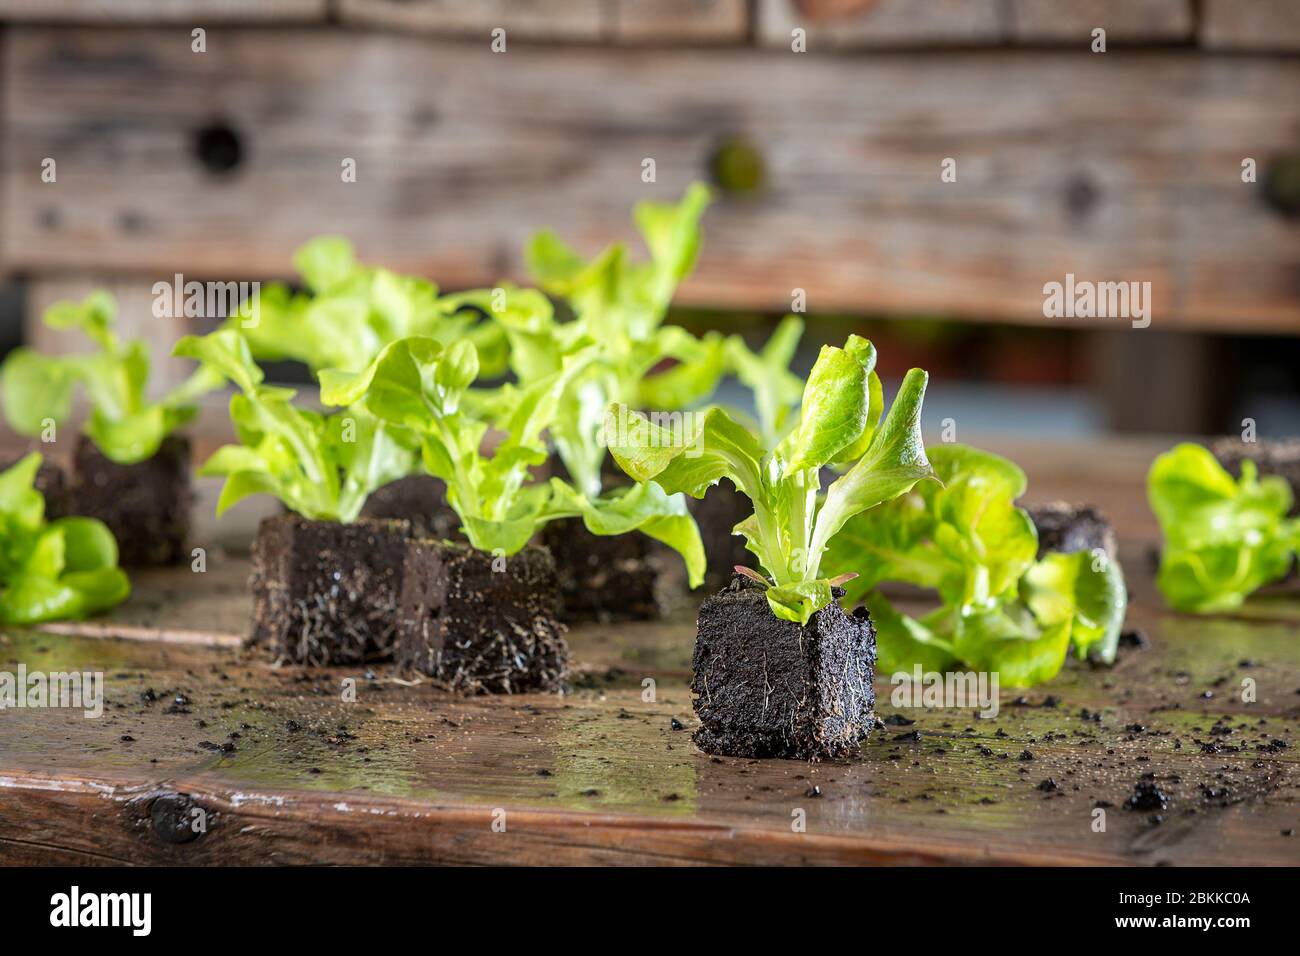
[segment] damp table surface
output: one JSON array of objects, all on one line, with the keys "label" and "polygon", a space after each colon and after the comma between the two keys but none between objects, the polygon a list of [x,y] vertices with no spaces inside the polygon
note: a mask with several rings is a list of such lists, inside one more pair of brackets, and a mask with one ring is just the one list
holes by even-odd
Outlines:
[{"label": "damp table surface", "polygon": [[[1300,805],[1300,598],[1277,596],[1257,601],[1237,618],[1196,619],[1160,611],[1146,555],[1153,533],[1141,496],[1140,455],[1103,461],[1022,450],[1036,500],[1057,495],[1095,500],[1117,521],[1134,598],[1127,627],[1144,633],[1148,646],[1124,649],[1113,669],[1071,661],[1056,682],[1024,693],[1004,689],[998,716],[982,720],[971,711],[894,708],[882,682],[880,716],[888,720],[851,760],[815,764],[708,757],[694,749],[688,680],[694,621],[689,606],[667,622],[581,626],[570,632],[576,674],[570,694],[467,699],[399,681],[389,670],[279,668],[238,646],[248,621],[247,560],[212,547],[204,574],[183,569],[139,575],[132,601],[105,620],[43,632],[9,631],[0,637],[0,671],[102,671],[106,681],[104,716],[87,720],[79,710],[0,710],[0,861],[11,863],[231,863],[705,864],[710,863],[1300,864]],[[1125,805],[1143,782],[1154,782],[1168,804],[1161,810]],[[356,701],[343,699],[348,678],[355,679]],[[1244,680],[1253,681],[1254,701],[1243,701]]]}]

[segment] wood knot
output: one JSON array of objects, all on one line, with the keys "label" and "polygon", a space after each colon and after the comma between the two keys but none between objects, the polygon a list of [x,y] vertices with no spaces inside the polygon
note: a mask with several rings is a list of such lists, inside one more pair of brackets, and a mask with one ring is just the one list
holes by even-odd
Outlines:
[{"label": "wood knot", "polygon": [[168,793],[155,798],[150,809],[151,824],[156,835],[166,843],[181,844],[194,841],[206,832],[206,812],[186,794]]},{"label": "wood knot", "polygon": [[225,122],[218,121],[208,124],[194,133],[193,150],[195,158],[210,173],[216,175],[228,174],[233,171],[240,165],[244,153],[242,138],[238,132]]},{"label": "wood knot", "polygon": [[1065,183],[1064,202],[1066,210],[1071,219],[1081,219],[1094,209],[1100,199],[1100,189],[1088,175],[1080,173],[1073,176]]},{"label": "wood knot", "polygon": [[1265,170],[1263,181],[1264,197],[1268,205],[1277,212],[1285,216],[1294,218],[1300,215],[1300,154],[1290,153],[1277,156],[1270,160]]},{"label": "wood knot", "polygon": [[735,194],[752,193],[762,188],[766,179],[766,169],[763,156],[758,147],[748,140],[740,137],[728,137],[717,143],[709,159],[709,172],[711,180],[725,192]]}]

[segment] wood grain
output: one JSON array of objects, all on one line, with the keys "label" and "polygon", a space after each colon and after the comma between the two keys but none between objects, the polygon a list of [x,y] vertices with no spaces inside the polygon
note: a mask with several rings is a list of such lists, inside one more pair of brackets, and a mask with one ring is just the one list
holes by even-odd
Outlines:
[{"label": "wood grain", "polygon": [[1044,42],[1077,44],[1080,49],[1090,49],[1092,29],[1100,27],[1106,30],[1107,43],[1151,43],[1184,41],[1191,38],[1193,31],[1192,0],[1073,0],[1069,3],[1061,3],[1056,0],[1010,0],[1010,33],[1016,42],[1027,43]]},{"label": "wood grain", "polygon": [[[1065,277],[1151,282],[1156,326],[1292,331],[1300,326],[1300,233],[1261,201],[1260,186],[1239,180],[1242,155],[1268,161],[1293,147],[1300,102],[1276,94],[1300,82],[1300,62],[1165,54],[950,53],[926,70],[912,54],[846,58],[765,51],[562,50],[524,45],[501,57],[474,46],[405,37],[314,32],[213,31],[205,57],[148,30],[62,31],[17,27],[6,35],[3,259],[12,270],[123,270],[155,280],[179,271],[230,280],[289,273],[292,249],[314,233],[343,231],[355,238],[363,257],[460,287],[523,276],[520,252],[533,229],[553,226],[587,252],[630,233],[628,209],[639,199],[672,199],[690,180],[708,175],[710,156],[724,138],[742,137],[764,156],[767,184],[758,194],[724,198],[708,213],[703,258],[679,297],[685,304],[781,310],[801,287],[812,311],[942,312],[960,317],[1044,323],[1042,285]],[[196,131],[219,121],[241,138],[245,160],[232,173],[210,174],[193,156]],[[46,155],[59,158],[59,183],[41,184],[36,170]],[[939,182],[940,159],[958,159],[958,182]],[[641,161],[656,158],[658,183],[641,183]],[[357,159],[358,182],[340,182],[343,158]]]},{"label": "wood grain", "polygon": [[[1071,662],[1054,682],[1023,695],[1004,687],[998,717],[980,720],[967,711],[898,709],[882,682],[880,712],[917,721],[876,731],[856,758],[831,764],[713,759],[694,750],[688,680],[694,627],[689,613],[661,623],[577,628],[570,634],[576,668],[571,694],[465,699],[401,681],[388,670],[280,668],[227,644],[247,627],[246,559],[215,555],[207,573],[159,572],[139,578],[132,601],[109,618],[105,627],[210,629],[210,644],[106,639],[104,630],[55,635],[15,630],[0,635],[0,670],[93,670],[106,675],[105,716],[87,720],[77,710],[0,711],[0,863],[519,864],[1297,864],[1300,850],[1290,836],[1300,804],[1299,604],[1273,604],[1259,620],[1184,617],[1161,611],[1141,556],[1152,531],[1129,520],[1123,502],[1140,499],[1142,447],[1132,443],[1095,449],[1039,444],[1019,448],[1036,499],[1082,496],[1114,512],[1133,598],[1128,626],[1146,633],[1150,647],[1124,651],[1113,669]],[[1123,804],[1149,773],[1170,797],[1160,822]],[[207,831],[177,843],[176,821],[190,821],[200,809]],[[1256,680],[1258,699],[1245,704],[1237,691],[1244,676]],[[356,701],[342,699],[343,679],[356,680]],[[642,680],[656,680],[655,700],[642,699]],[[1092,829],[1098,802],[1105,811],[1106,831]],[[798,810],[806,813],[806,833],[790,826]],[[492,830],[504,810],[506,830]]]},{"label": "wood grain", "polygon": [[1300,49],[1300,6],[1288,0],[1256,0],[1250,3],[1241,3],[1234,0],[1203,0],[1199,38],[1203,46],[1214,49],[1235,49],[1255,51],[1284,50],[1290,51]]},{"label": "wood grain", "polygon": [[225,22],[305,22],[326,20],[329,9],[329,0],[47,0],[0,0],[0,20],[51,22],[62,21],[83,22],[138,23],[172,22],[197,26]]},{"label": "wood grain", "polygon": [[611,9],[611,39],[624,43],[659,42],[683,43],[700,42],[742,44],[747,42],[750,29],[750,7],[747,0],[661,0],[655,3],[645,3],[640,0],[616,0]]},{"label": "wood grain", "polygon": [[608,0],[339,0],[339,15],[344,23],[437,34],[481,38],[486,50],[494,28],[506,30],[508,50],[509,39],[594,41],[605,35],[610,15]]},{"label": "wood grain", "polygon": [[625,43],[660,42],[745,43],[749,29],[749,11],[746,0],[658,0],[652,4],[634,0],[422,0],[341,0],[339,11],[343,23],[417,31],[433,35],[479,37],[486,44],[492,28],[505,28],[507,36],[526,40]]},{"label": "wood grain", "polygon": [[809,51],[858,49],[876,47],[920,47],[992,44],[1005,37],[1006,14],[1004,0],[932,0],[921,5],[904,0],[876,0],[872,2],[794,2],[790,0],[757,0],[757,34],[762,44],[790,49],[792,29],[801,28],[806,31]]},{"label": "wood grain", "polygon": [[[1007,692],[998,718],[978,721],[967,712],[903,711],[921,738],[901,740],[897,727],[879,731],[853,760],[812,766],[788,761],[711,760],[669,725],[674,716],[693,726],[681,662],[689,656],[690,620],[643,628],[629,638],[595,627],[572,634],[580,674],[570,697],[462,698],[391,682],[386,672],[280,670],[238,652],[179,645],[10,633],[0,648],[0,662],[41,670],[94,669],[108,674],[107,711],[98,721],[65,711],[9,711],[0,745],[0,861],[44,862],[327,863],[1000,863],[1009,864],[1296,863],[1295,842],[1282,836],[1300,805],[1295,751],[1257,751],[1274,736],[1296,742],[1294,625],[1177,621],[1140,611],[1134,620],[1154,641],[1107,672],[1072,664],[1058,680],[1017,706]],[[208,832],[182,845],[161,838],[153,810],[158,798],[207,812]],[[1161,780],[1172,801],[1161,824],[1121,806],[1147,772]],[[1203,691],[1243,673],[1259,680],[1260,701],[1252,706],[1200,699]],[[1235,729],[1223,742],[1241,752],[1202,753],[1218,715]],[[1110,803],[1106,833],[1090,830],[1096,802]],[[339,692],[347,676],[358,681],[357,703],[344,703]],[[645,676],[657,680],[657,702],[640,697]],[[792,813],[807,813],[806,833],[791,830]],[[506,811],[506,833],[491,830],[497,809]],[[1084,708],[1104,714],[1099,725],[1080,716]],[[165,712],[178,693],[184,708]],[[1059,790],[1038,789],[1049,778]]]}]

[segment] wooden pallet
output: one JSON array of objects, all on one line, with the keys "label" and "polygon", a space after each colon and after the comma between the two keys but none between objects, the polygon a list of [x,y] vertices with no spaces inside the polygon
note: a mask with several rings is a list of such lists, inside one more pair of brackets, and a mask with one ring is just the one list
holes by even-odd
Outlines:
[{"label": "wooden pallet", "polygon": [[[3,35],[0,268],[33,276],[80,276],[146,297],[159,279],[259,280],[289,274],[292,251],[313,234],[345,231],[366,260],[432,277],[448,289],[526,278],[521,250],[534,229],[553,227],[587,253],[631,233],[628,212],[637,200],[674,200],[691,180],[716,178],[719,155],[750,157],[764,165],[766,185],[755,193],[725,192],[708,214],[702,258],[678,300],[685,305],[782,311],[802,289],[811,313],[845,310],[1130,330],[1127,321],[1045,318],[1043,284],[1066,280],[1149,282],[1154,329],[1292,332],[1300,321],[1294,285],[1300,238],[1269,198],[1268,182],[1285,180],[1300,105],[1283,94],[1300,80],[1296,58],[1215,56],[1187,50],[975,50],[845,56],[751,47],[657,49],[520,43],[499,56],[482,42],[325,28],[211,27],[206,54],[193,53],[184,29],[15,26]],[[1258,182],[1242,183],[1242,161],[1258,163]],[[40,182],[43,161],[57,162],[57,182]],[[957,161],[957,182],[940,179],[946,157]],[[644,160],[656,161],[656,181],[642,182]],[[356,163],[355,183],[340,174],[346,160]],[[228,144],[215,158],[204,142]]]}]

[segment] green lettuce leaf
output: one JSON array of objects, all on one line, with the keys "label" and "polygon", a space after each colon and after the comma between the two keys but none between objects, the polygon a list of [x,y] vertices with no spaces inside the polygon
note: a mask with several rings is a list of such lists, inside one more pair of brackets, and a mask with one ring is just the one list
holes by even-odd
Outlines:
[{"label": "green lettuce leaf", "polygon": [[698,527],[688,511],[682,494],[668,494],[656,483],[640,483],[625,489],[615,489],[602,498],[589,499],[558,478],[550,480],[552,494],[547,516],[548,520],[560,517],[581,517],[587,530],[596,535],[609,536],[638,531],[670,547],[682,555],[688,572],[689,587],[694,588],[702,584],[706,565],[705,552]]},{"label": "green lettuce leaf", "polygon": [[[643,484],[592,497],[555,478],[544,486],[528,485],[529,471],[548,459],[543,433],[558,424],[571,383],[585,374],[598,357],[595,346],[556,356],[556,366],[548,373],[538,366],[518,385],[504,384],[488,395],[469,391],[478,374],[476,349],[464,339],[447,348],[431,338],[401,339],[385,347],[368,366],[357,372],[321,371],[322,402],[362,406],[381,421],[421,436],[424,469],[447,483],[447,501],[460,517],[468,540],[479,549],[510,555],[524,547],[543,523],[565,517],[580,517],[592,534],[609,535],[640,531],[682,553],[693,585],[702,580],[704,557],[698,530],[681,496],[668,496],[660,487]],[[481,442],[490,425],[503,435],[491,455],[484,455]],[[541,314],[522,299],[517,317]]]},{"label": "green lettuce leaf", "polygon": [[[843,349],[824,345],[804,387],[800,415],[794,428],[777,447],[776,454],[790,471],[817,468],[835,459],[838,455],[861,439],[868,423],[869,398],[867,375],[870,370],[863,362],[868,356],[874,361],[874,349],[859,336],[851,336]],[[919,371],[923,393],[925,375]]]},{"label": "green lettuce leaf", "polygon": [[[844,348],[824,348],[805,386],[798,423],[776,446],[765,450],[760,439],[716,406],[666,426],[622,405],[610,405],[604,429],[609,450],[620,467],[637,481],[653,481],[670,494],[684,493],[698,498],[724,477],[751,500],[755,514],[735,527],[770,578],[769,604],[775,616],[806,624],[813,614],[831,602],[836,580],[819,574],[823,558],[831,541],[851,517],[909,492],[918,482],[933,475],[920,438],[919,417],[926,381],[925,372],[911,371],[884,421],[874,414],[871,380],[875,351],[867,341],[851,335]],[[820,467],[856,445],[862,453],[819,501]]]},{"label": "green lettuce leaf", "polygon": [[282,284],[270,284],[228,321],[226,327],[243,333],[256,360],[294,360],[304,363],[315,374],[326,368],[355,371],[367,365],[385,346],[398,339],[415,336],[434,338],[446,345],[467,338],[490,360],[485,363],[485,374],[498,375],[505,371],[506,349],[500,330],[459,297],[440,297],[438,287],[427,280],[359,263],[349,242],[338,236],[322,236],[309,241],[295,253],[294,263],[308,292],[294,293]]},{"label": "green lettuce leaf", "polygon": [[1287,482],[1278,476],[1259,477],[1254,461],[1243,460],[1240,479],[1234,480],[1206,448],[1186,442],[1156,458],[1147,478],[1148,499],[1162,529],[1164,542],[1157,582],[1167,602],[1175,609],[1201,613],[1230,610],[1240,606],[1253,591],[1288,574],[1296,552],[1299,523],[1286,517],[1292,505],[1292,492]]},{"label": "green lettuce leaf", "polygon": [[926,620],[918,620],[899,612],[879,592],[870,592],[865,601],[876,629],[877,643],[877,671],[882,675],[894,675],[902,672],[910,674],[918,663],[924,672],[945,672],[958,662],[951,636],[940,632],[942,627],[951,624],[951,618],[942,611]]},{"label": "green lettuce leaf", "polygon": [[974,611],[956,619],[953,647],[957,657],[973,670],[998,674],[1000,684],[1012,687],[1029,687],[1054,678],[1064,663],[1070,643],[1070,619],[1044,623],[1039,621],[1021,605],[1011,604]]},{"label": "green lettuce leaf", "polygon": [[605,433],[609,451],[621,468],[637,482],[654,481],[670,493],[682,492],[696,498],[702,498],[708,488],[724,477],[753,500],[763,495],[762,460],[765,454],[756,437],[719,408],[711,408],[702,414],[693,416],[680,430],[660,426],[641,413],[631,412],[624,406],[611,406],[607,413]]},{"label": "green lettuce leaf", "polygon": [[1071,643],[1081,659],[1091,654],[1104,663],[1114,663],[1126,610],[1127,594],[1121,566],[1103,553],[1076,552],[1067,554],[1050,553],[1029,568],[1020,584],[1021,598],[1040,623],[1068,623]]},{"label": "green lettuce leaf", "polygon": [[[740,335],[731,335],[725,343],[726,359],[730,370],[753,392],[761,440],[766,447],[774,447],[784,436],[802,396],[804,383],[788,369],[804,330],[804,322],[795,315],[786,315],[759,353],[751,352]],[[652,403],[642,403],[657,407],[668,407]]]},{"label": "green lettuce leaf", "polygon": [[[679,327],[662,325],[677,285],[692,269],[700,244],[700,219],[709,201],[708,188],[696,183],[677,204],[641,203],[633,214],[651,258],[637,263],[619,243],[586,260],[550,231],[536,234],[525,254],[530,270],[545,292],[567,301],[574,321],[560,322],[540,303],[523,301],[521,308],[512,307],[509,288],[506,308],[485,309],[503,328],[511,343],[511,365],[522,384],[559,369],[562,358],[595,344],[599,353],[583,372],[568,381],[549,435],[576,489],[591,500],[601,496],[605,448],[602,442],[604,411],[611,404],[675,411],[708,400],[727,370],[727,341],[717,333],[696,337]],[[475,293],[474,305],[486,308],[488,293]]]},{"label": "green lettuce leaf", "polygon": [[189,336],[178,341],[174,353],[199,360],[223,375],[241,390],[231,398],[229,409],[239,444],[220,447],[199,470],[200,475],[226,478],[218,504],[219,515],[251,495],[268,494],[280,499],[289,509],[305,517],[319,520],[356,521],[368,495],[380,486],[412,472],[418,455],[418,440],[399,425],[384,423],[359,403],[331,417],[293,405],[294,390],[265,385],[245,337],[229,327],[203,337]]},{"label": "green lettuce leaf", "polygon": [[[920,434],[920,411],[928,378],[925,372],[914,368],[906,376],[884,422],[874,433],[861,457],[839,478],[830,485],[812,537],[811,554],[818,560],[834,536],[851,517],[908,492],[920,481],[934,476]],[[855,403],[851,410],[846,408],[842,414],[857,414],[859,406]],[[857,435],[848,444],[858,441]],[[808,400],[805,392],[805,409]]]},{"label": "green lettuce leaf", "polygon": [[57,302],[42,317],[52,329],[81,331],[97,346],[97,353],[44,356],[24,347],[12,351],[0,367],[0,392],[7,421],[18,433],[34,437],[43,431],[47,422],[62,423],[70,416],[77,387],[83,389],[92,409],[83,429],[105,456],[120,464],[131,464],[152,458],[166,437],[193,419],[196,410],[192,403],[221,384],[220,376],[202,367],[181,385],[154,402],[146,398],[150,369],[148,349],[144,341],[121,342],[115,331],[116,301],[103,290],[90,293],[82,302]]},{"label": "green lettuce leaf", "polygon": [[44,518],[44,499],[33,485],[42,456],[32,453],[0,474],[0,625],[30,625],[53,620],[80,619],[120,604],[131,591],[125,573],[117,566],[118,547],[111,533],[99,520],[83,517],[66,517],[47,523]]},{"label": "green lettuce leaf", "polygon": [[[1113,663],[1128,601],[1121,566],[1100,553],[1049,554],[1036,562],[1037,533],[1027,513],[1013,503],[1026,488],[1025,474],[1009,460],[969,446],[945,444],[927,450],[937,481],[920,483],[909,493],[851,519],[831,543],[824,563],[831,573],[860,573],[845,585],[850,600],[864,600],[876,621],[882,671],[910,671],[919,663],[926,671],[941,671],[957,665],[998,673],[1005,684],[1026,687],[1055,677],[1072,645],[1078,655]],[[887,583],[907,584],[930,591],[940,604],[919,621],[890,607],[877,589]]]}]

